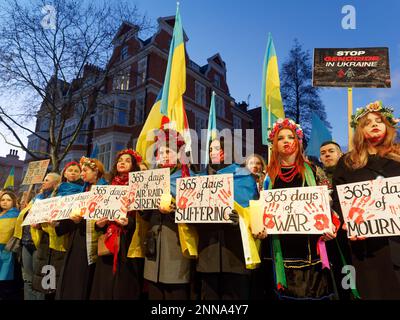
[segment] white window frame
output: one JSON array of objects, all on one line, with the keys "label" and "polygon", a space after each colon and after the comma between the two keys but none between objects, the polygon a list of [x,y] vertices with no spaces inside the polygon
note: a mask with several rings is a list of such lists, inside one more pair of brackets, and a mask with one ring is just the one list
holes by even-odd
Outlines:
[{"label": "white window frame", "polygon": [[140,85],[144,83],[145,83],[147,75],[147,56],[138,61],[137,68],[137,79],[136,83],[138,87]]},{"label": "white window frame", "polygon": [[120,57],[121,61],[123,61],[127,59],[129,55],[128,48],[128,47],[129,46],[125,45],[121,48]]},{"label": "white window frame", "polygon": [[242,120],[239,116],[234,114],[233,117],[233,129],[242,129]]},{"label": "white window frame", "polygon": [[225,100],[221,97],[217,95],[215,95],[215,99],[216,115],[219,117],[224,118],[225,116]]},{"label": "white window frame", "polygon": [[[138,125],[143,123],[145,119],[145,93],[143,92],[141,92],[137,94],[135,98],[135,108],[134,125]],[[141,105],[140,103],[139,105],[139,101],[142,101]]]},{"label": "white window frame", "polygon": [[206,88],[204,85],[197,81],[195,81],[195,102],[199,105],[203,106],[204,108],[206,105]]}]

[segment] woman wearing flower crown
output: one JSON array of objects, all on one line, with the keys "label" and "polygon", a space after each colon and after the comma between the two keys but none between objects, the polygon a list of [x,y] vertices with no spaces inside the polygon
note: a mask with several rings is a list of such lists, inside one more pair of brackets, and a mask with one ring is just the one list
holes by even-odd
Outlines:
[{"label": "woman wearing flower crown", "polygon": [[[56,228],[56,232],[58,236],[69,234],[69,241],[64,260],[63,268],[57,283],[56,294],[56,299],[63,300],[88,300],[92,283],[97,252],[97,240],[93,222],[88,220],[84,220],[80,214],[74,214],[69,219],[60,221],[60,224]],[[104,167],[100,160],[82,157],[80,161],[81,170],[81,176],[84,184],[81,190],[83,192],[90,191],[92,185],[104,185],[108,183],[103,179],[104,173]]]},{"label": "woman wearing flower crown", "polygon": [[[325,246],[324,241],[335,237],[333,232],[323,236],[317,235],[273,235],[264,240],[264,253],[267,257],[267,270],[271,265],[272,260],[277,290],[275,291],[279,298],[286,299],[297,299],[301,300],[308,299],[316,300],[327,299],[333,296],[332,281],[329,270],[323,267],[323,258],[318,253],[318,249]],[[303,132],[299,125],[289,119],[278,119],[269,135],[269,139],[272,144],[272,152],[267,171],[264,189],[277,189],[312,186],[316,185],[315,173],[306,159],[303,152]]]},{"label": "woman wearing flower crown", "polygon": [[[338,163],[333,178],[333,186],[370,180],[380,177],[386,178],[400,176],[400,145],[395,143],[397,121],[394,117],[392,108],[383,107],[381,101],[377,101],[359,109],[352,117],[351,125],[355,130],[353,140],[353,149],[342,157]],[[352,254],[352,264],[355,268],[356,287],[362,299],[400,299],[400,237],[396,237],[350,238],[350,243]],[[334,208],[337,212],[341,212],[340,205],[336,188],[333,194]]]},{"label": "woman wearing flower crown", "polygon": [[[108,236],[104,239],[99,237],[99,241],[104,241],[107,248],[112,248],[111,255],[107,255],[99,256],[97,260],[92,288],[90,298],[96,300],[128,300],[139,299],[141,291],[141,279],[142,277],[140,263],[138,259],[132,259],[127,257],[129,245],[135,230],[136,218],[135,220],[136,211],[127,212],[127,218],[123,218],[114,221],[110,221],[106,218],[102,218],[96,222],[96,230]],[[129,183],[129,172],[140,171],[141,156],[135,151],[131,149],[126,149],[119,152],[116,158],[111,174],[111,185],[123,185],[127,186]]]}]

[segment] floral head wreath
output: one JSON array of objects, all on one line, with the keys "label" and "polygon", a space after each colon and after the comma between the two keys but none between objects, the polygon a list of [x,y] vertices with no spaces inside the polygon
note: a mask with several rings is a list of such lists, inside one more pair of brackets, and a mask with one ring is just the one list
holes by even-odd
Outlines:
[{"label": "floral head wreath", "polygon": [[90,167],[93,170],[97,169],[97,165],[96,164],[93,160],[94,159],[89,158],[82,156],[84,157],[81,157],[80,161],[80,165],[81,167],[86,166]]},{"label": "floral head wreath", "polygon": [[350,124],[352,128],[355,128],[358,124],[359,120],[366,115],[371,112],[379,112],[382,116],[386,118],[390,124],[394,127],[396,127],[400,119],[396,119],[393,114],[394,110],[393,108],[389,107],[385,107],[382,105],[382,101],[375,101],[375,102],[368,104],[366,107],[357,109],[355,114],[353,115],[352,115]]},{"label": "floral head wreath", "polygon": [[75,161],[70,161],[72,162],[69,162],[64,166],[63,171],[64,172],[69,168],[67,167],[74,166],[78,166],[81,171],[81,165],[79,163]]},{"label": "floral head wreath", "polygon": [[272,143],[274,138],[277,133],[278,132],[283,129],[291,129],[296,134],[301,144],[303,141],[304,136],[302,128],[292,120],[287,118],[283,119],[279,118],[274,124],[271,131],[270,132],[268,137],[268,141]]},{"label": "floral head wreath", "polygon": [[184,139],[180,133],[174,130],[170,129],[163,129],[158,131],[156,137],[155,136],[156,147],[157,149],[164,144],[169,144],[170,147],[175,148],[178,150],[185,144],[185,140]]},{"label": "floral head wreath", "polygon": [[121,151],[117,154],[117,159],[124,154],[128,154],[134,157],[136,161],[137,164],[140,164],[142,162],[142,158],[140,154],[134,150],[132,149],[125,149]]}]

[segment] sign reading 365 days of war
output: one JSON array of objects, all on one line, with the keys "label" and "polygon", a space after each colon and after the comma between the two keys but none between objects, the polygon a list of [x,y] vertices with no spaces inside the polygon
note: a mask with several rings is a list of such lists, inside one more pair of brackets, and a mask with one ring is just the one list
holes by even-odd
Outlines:
[{"label": "sign reading 365 days of war", "polygon": [[165,168],[163,169],[158,169],[134,172],[129,172],[129,198],[131,202],[130,210],[148,210],[157,209],[159,206],[162,194],[170,194],[170,169]]},{"label": "sign reading 365 days of war", "polygon": [[229,216],[233,208],[233,196],[234,192],[233,185],[233,174],[219,174],[216,175],[193,177],[177,179],[177,191],[175,221],[177,223],[183,223],[187,222],[194,223],[230,223]]},{"label": "sign reading 365 days of war", "polygon": [[325,232],[330,232],[332,226],[329,202],[329,193],[326,186],[316,186],[314,187],[308,187],[281,189],[266,190],[261,192],[260,200],[262,204],[263,223],[267,229],[267,234],[321,234]]},{"label": "sign reading 365 days of war", "polygon": [[400,235],[400,177],[392,177],[336,186],[343,215],[347,228],[348,237],[372,237],[393,236]]},{"label": "sign reading 365 days of war", "polygon": [[337,48],[318,48],[314,49],[313,84],[313,86],[342,87],[364,87],[387,88],[391,88],[390,70],[388,48],[353,48],[349,49]]}]

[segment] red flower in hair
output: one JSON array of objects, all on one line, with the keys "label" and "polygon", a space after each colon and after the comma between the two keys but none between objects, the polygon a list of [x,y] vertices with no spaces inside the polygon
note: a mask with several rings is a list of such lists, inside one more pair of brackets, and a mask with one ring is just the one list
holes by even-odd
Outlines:
[{"label": "red flower in hair", "polygon": [[142,158],[140,154],[134,150],[132,149],[124,149],[117,154],[117,158],[118,158],[124,154],[128,154],[134,157],[136,161],[137,165],[138,164],[142,162]]}]

